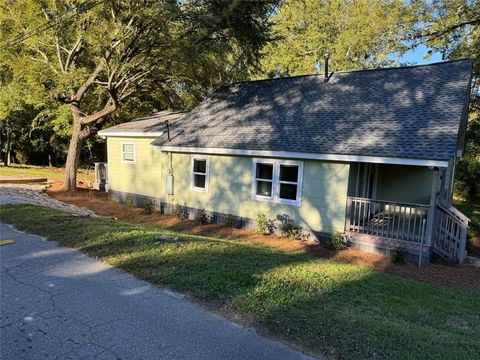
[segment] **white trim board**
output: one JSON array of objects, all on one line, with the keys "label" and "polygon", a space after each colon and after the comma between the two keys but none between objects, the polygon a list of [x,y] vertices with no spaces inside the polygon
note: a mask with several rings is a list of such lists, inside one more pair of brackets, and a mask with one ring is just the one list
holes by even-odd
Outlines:
[{"label": "white trim board", "polygon": [[[136,164],[136,144],[133,142],[122,142],[120,145],[120,151],[121,163],[124,164],[129,165],[131,164],[132,165]],[[124,154],[127,153],[132,153],[133,155],[133,160],[125,160],[124,158]],[[133,150],[132,152],[128,152],[124,151],[124,145],[131,145],[133,146]]]},{"label": "white trim board", "polygon": [[[190,190],[201,192],[208,193],[209,182],[210,164],[210,156],[206,155],[204,155],[192,154],[191,158],[190,167]],[[205,173],[195,173],[194,170],[194,161],[196,160],[202,160],[206,161],[206,166]],[[205,177],[205,187],[203,188],[194,186],[194,176],[198,174],[199,175],[204,175]]]},{"label": "white trim board", "polygon": [[391,164],[436,167],[448,167],[448,161],[440,160],[416,159],[389,157],[363,156],[359,155],[324,154],[281,151],[255,150],[247,150],[220,148],[167,146],[161,145],[151,145],[157,150],[171,152],[205,154],[233,155],[244,156],[251,156],[277,158],[299,159],[347,162],[359,162],[385,164]]},{"label": "white trim board", "polygon": [[100,131],[99,130],[98,135],[103,138],[110,137],[159,137],[163,135],[165,131],[159,132],[143,132],[139,131],[133,132],[134,131],[128,132],[130,131],[108,132]]}]

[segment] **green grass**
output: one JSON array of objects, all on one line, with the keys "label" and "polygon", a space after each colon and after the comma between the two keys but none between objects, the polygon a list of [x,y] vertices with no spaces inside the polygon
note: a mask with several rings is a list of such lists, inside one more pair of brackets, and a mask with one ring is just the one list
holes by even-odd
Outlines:
[{"label": "green grass", "polygon": [[462,213],[469,217],[471,221],[469,225],[469,236],[472,237],[476,236],[480,236],[480,204],[457,199],[454,203],[454,206],[458,208]]},{"label": "green grass", "polygon": [[[0,176],[30,177],[45,177],[50,180],[57,181],[63,181],[64,173],[64,168],[49,167],[45,167],[29,165],[16,165],[16,164],[8,167],[4,166],[0,166]],[[94,181],[94,173],[93,169],[87,171],[84,169],[79,169],[77,172],[77,181]]]},{"label": "green grass", "polygon": [[221,307],[255,321],[257,325],[275,335],[315,351],[322,350],[345,359],[374,358],[399,359],[477,359],[480,352],[480,293],[436,287],[359,266],[313,257],[305,252],[288,252],[265,245],[236,240],[224,240],[207,237],[191,236],[178,233],[179,239],[155,244],[155,238],[161,231],[157,228],[103,218],[81,218],[53,210],[26,205],[0,207],[2,221],[13,224],[19,229],[45,236],[66,246],[74,247],[145,280],[183,292],[188,292],[196,298],[215,307]]}]

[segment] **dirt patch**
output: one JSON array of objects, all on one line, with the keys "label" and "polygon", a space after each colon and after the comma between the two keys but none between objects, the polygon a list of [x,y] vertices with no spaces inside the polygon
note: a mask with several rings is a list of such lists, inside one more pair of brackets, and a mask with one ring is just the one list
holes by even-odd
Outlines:
[{"label": "dirt patch", "polygon": [[470,245],[469,249],[471,253],[471,255],[473,255],[477,257],[480,257],[480,235],[479,235],[470,239]]},{"label": "dirt patch", "polygon": [[80,190],[69,192],[64,192],[61,183],[54,183],[48,192],[49,195],[61,201],[81,207],[87,208],[102,216],[114,217],[123,220],[157,226],[164,229],[179,231],[189,234],[211,236],[227,239],[240,239],[270,245],[286,251],[310,252],[313,256],[332,259],[343,262],[365,266],[425,283],[451,288],[480,291],[480,268],[475,268],[467,265],[461,266],[452,266],[440,264],[429,264],[420,268],[413,264],[399,265],[392,264],[389,258],[350,248],[343,251],[331,251],[320,245],[309,243],[302,243],[276,236],[261,236],[250,230],[231,228],[219,225],[201,225],[192,220],[182,221],[172,216],[155,213],[148,215],[144,213],[142,209],[128,207],[122,204],[109,200],[108,195],[87,189],[80,184]]}]

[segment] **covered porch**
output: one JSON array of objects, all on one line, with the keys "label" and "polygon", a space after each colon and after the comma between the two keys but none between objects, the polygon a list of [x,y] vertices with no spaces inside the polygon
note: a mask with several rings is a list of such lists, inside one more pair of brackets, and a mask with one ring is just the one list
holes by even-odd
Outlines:
[{"label": "covered porch", "polygon": [[351,165],[346,211],[345,231],[349,236],[354,246],[370,251],[386,254],[391,249],[402,246],[409,252],[411,261],[427,262],[432,255],[440,256],[448,261],[463,263],[465,256],[466,236],[469,219],[452,206],[450,202],[453,185],[453,168],[433,168],[414,166],[358,163]]}]

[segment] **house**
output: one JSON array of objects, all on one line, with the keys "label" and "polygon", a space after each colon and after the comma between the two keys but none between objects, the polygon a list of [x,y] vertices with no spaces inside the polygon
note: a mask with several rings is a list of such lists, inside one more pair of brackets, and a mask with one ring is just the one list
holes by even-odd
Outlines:
[{"label": "house", "polygon": [[286,214],[305,229],[322,238],[334,229],[346,232],[354,245],[368,251],[383,252],[399,246],[406,248],[412,258],[427,261],[433,254],[463,263],[468,219],[451,205],[455,164],[463,149],[473,61],[466,59],[428,65],[331,73],[326,79],[322,74],[243,82],[223,87],[190,112],[162,112],[100,131],[100,135],[107,138],[108,162],[108,188],[111,196],[121,201],[129,197],[140,206],[147,199],[154,200],[161,211],[170,212],[175,204],[184,206],[193,219],[200,209],[206,209],[218,223],[234,218],[246,227],[252,227],[257,214],[264,214],[271,218]]}]

